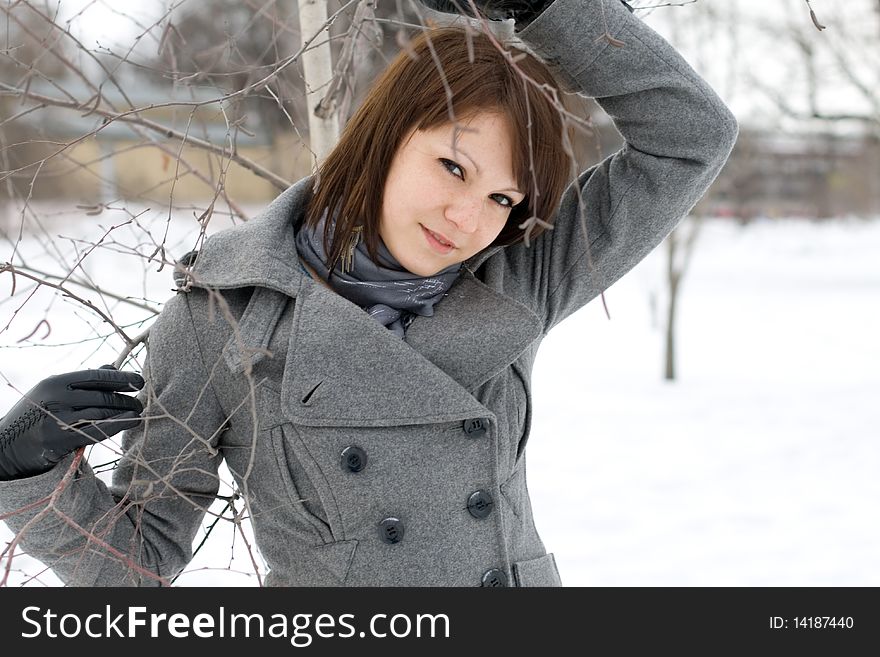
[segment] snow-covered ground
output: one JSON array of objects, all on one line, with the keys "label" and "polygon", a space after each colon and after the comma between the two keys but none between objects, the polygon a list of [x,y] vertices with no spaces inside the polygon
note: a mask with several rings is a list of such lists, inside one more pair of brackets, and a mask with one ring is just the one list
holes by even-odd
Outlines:
[{"label": "snow-covered ground", "polygon": [[658,251],[608,292],[611,322],[593,302],[548,338],[535,370],[536,427],[528,452],[534,511],[548,550],[555,551],[564,582],[573,585],[880,585],[880,476],[880,258],[880,222],[828,223],[790,222],[760,223],[744,228],[717,222],[707,224],[683,287],[678,330],[679,380],[672,384],[661,381],[662,331],[653,329],[647,296],[662,278],[663,253]]},{"label": "snow-covered ground", "polygon": [[[659,249],[605,294],[612,320],[608,321],[598,299],[555,329],[545,341],[533,375],[535,412],[528,451],[529,483],[536,520],[548,551],[553,551],[566,586],[880,585],[880,443],[880,220],[827,222],[769,221],[742,227],[726,221],[707,221],[682,288],[678,324],[678,381],[662,381],[664,249]],[[5,412],[20,396],[6,381],[25,391],[46,375],[112,361],[119,341],[74,344],[83,334],[85,312],[42,291],[31,299],[0,338],[0,412]],[[225,522],[178,581],[178,585],[251,586],[257,583],[240,537],[230,561],[231,531]],[[146,285],[120,283],[120,272],[140,282],[140,271],[130,271],[131,257],[102,252],[89,257],[90,271],[106,288],[161,301],[171,295],[171,270],[150,271]],[[31,559],[15,559],[10,585],[59,583]],[[111,217],[102,214],[87,227],[55,224],[51,233],[99,236]],[[0,330],[25,297],[0,298]],[[53,333],[43,342],[44,328],[20,344],[48,310]],[[170,252],[177,257],[191,248],[191,238],[178,238]],[[134,321],[144,313],[119,309],[114,318]],[[25,253],[35,254],[36,244],[30,238],[21,245]],[[160,240],[164,226],[157,221],[149,227]],[[1,261],[11,259],[11,247],[3,244]],[[10,540],[9,531],[0,526],[0,541]],[[6,273],[0,285],[11,285]],[[129,270],[112,269],[124,262]]]}]

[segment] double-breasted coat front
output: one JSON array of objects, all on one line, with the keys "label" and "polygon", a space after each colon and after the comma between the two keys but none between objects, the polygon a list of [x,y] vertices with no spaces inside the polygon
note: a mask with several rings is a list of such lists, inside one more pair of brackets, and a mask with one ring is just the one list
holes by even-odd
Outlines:
[{"label": "double-breasted coat front", "polygon": [[[270,569],[266,585],[559,586],[557,568],[535,529],[526,485],[525,448],[530,435],[532,366],[543,337],[556,325],[598,295],[656,247],[701,196],[722,167],[735,141],[738,126],[726,106],[674,49],[616,0],[557,0],[518,37],[554,68],[561,80],[601,104],[625,139],[624,148],[582,173],[565,192],[553,226],[528,245],[490,248],[468,260],[432,317],[417,317],[401,340],[358,307],[301,272],[294,240],[312,191],[312,177],[298,181],[252,221],[209,237],[198,254],[187,285],[168,301],[151,329],[144,371],[144,424],[122,435],[126,452],[107,487],[84,461],[64,483],[73,455],[45,474],[0,484],[0,513],[22,508],[59,488],[54,507],[97,538],[87,545],[83,533],[53,512],[27,527],[22,543],[70,585],[166,584],[190,561],[195,535],[218,491],[218,469],[224,458],[245,500],[258,545]],[[7,518],[12,529],[21,530],[38,509]]]}]

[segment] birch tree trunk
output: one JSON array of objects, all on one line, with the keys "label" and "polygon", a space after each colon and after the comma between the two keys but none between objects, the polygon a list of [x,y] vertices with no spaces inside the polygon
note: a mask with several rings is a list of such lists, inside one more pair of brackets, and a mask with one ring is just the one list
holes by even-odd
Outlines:
[{"label": "birch tree trunk", "polygon": [[339,117],[335,113],[322,119],[316,112],[333,76],[333,67],[326,0],[298,0],[301,41],[303,45],[313,40],[302,55],[308,112],[310,147],[315,159],[313,163],[313,172],[339,140]]}]

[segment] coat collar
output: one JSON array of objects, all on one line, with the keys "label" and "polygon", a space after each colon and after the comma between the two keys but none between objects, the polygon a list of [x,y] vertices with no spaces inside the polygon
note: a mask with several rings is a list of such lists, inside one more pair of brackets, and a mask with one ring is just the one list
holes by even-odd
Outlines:
[{"label": "coat collar", "polygon": [[303,216],[312,193],[312,177],[305,177],[282,193],[259,215],[244,224],[218,232],[207,239],[198,254],[192,273],[194,286],[223,289],[253,286],[272,289],[294,298],[298,295],[303,276],[296,257],[295,232],[292,219]]},{"label": "coat collar", "polygon": [[287,415],[296,422],[313,425],[398,425],[416,421],[443,421],[492,415],[471,395],[475,388],[507,367],[542,334],[542,323],[532,310],[481,282],[473,273],[488,258],[502,256],[500,247],[489,249],[468,260],[445,298],[435,306],[433,317],[417,317],[409,327],[403,341],[354,304],[306,276],[297,264],[293,218],[303,216],[312,188],[312,178],[308,176],[285,191],[260,215],[247,223],[211,236],[200,251],[192,272],[194,286],[223,289],[255,286],[255,291],[224,354],[230,370],[248,372],[265,354],[275,326],[290,297],[296,299],[281,394]]}]

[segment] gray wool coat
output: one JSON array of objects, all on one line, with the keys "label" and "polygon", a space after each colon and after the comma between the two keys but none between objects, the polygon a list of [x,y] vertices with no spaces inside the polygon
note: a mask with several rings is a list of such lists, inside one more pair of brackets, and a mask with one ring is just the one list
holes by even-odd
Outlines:
[{"label": "gray wool coat", "polygon": [[[107,487],[85,463],[70,475],[72,454],[46,474],[0,484],[0,513],[13,512],[58,490],[53,509],[25,529],[22,545],[71,585],[153,585],[169,581],[191,559],[193,540],[218,489],[217,468],[225,458],[245,498],[258,545],[269,567],[266,585],[559,586],[557,567],[535,529],[526,485],[525,446],[530,437],[532,367],[542,339],[553,327],[601,293],[655,248],[700,198],[726,161],[738,133],[734,117],[714,92],[667,43],[616,0],[558,0],[518,36],[576,90],[597,99],[626,140],[622,149],[579,175],[565,193],[553,228],[526,246],[490,248],[470,259],[432,317],[417,317],[403,341],[351,303],[301,272],[293,241],[311,193],[313,179],[304,178],[279,196],[259,218],[208,238],[192,271],[193,287],[170,298],[152,328],[145,361],[144,425],[123,435],[125,454]],[[45,504],[6,518],[13,530],[19,531]],[[91,543],[55,509],[93,535]],[[606,30],[625,45],[618,48],[602,37]],[[578,210],[578,195],[585,201],[585,231]]]}]

